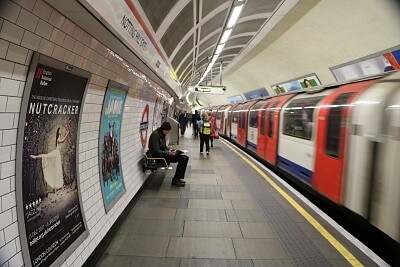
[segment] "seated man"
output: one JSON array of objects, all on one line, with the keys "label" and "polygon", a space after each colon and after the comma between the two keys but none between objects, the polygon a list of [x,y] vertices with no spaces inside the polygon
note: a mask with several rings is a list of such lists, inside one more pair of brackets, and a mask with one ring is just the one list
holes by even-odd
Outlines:
[{"label": "seated man", "polygon": [[168,164],[173,163],[178,163],[176,171],[171,184],[182,187],[185,186],[185,182],[183,181],[185,174],[186,169],[189,158],[184,155],[178,155],[176,151],[171,151],[167,148],[165,136],[171,131],[171,126],[169,122],[165,122],[150,135],[149,144],[148,146],[149,150],[148,152],[152,157],[165,158]]}]

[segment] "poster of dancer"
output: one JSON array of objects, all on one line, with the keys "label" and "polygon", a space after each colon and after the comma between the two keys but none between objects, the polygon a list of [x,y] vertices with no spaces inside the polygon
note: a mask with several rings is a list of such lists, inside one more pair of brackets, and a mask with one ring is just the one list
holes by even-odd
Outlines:
[{"label": "poster of dancer", "polygon": [[100,178],[102,186],[103,198],[105,207],[107,213],[112,207],[126,191],[125,188],[122,173],[120,157],[120,138],[123,109],[127,93],[127,89],[116,83],[110,81],[107,90],[103,106],[100,129],[99,150],[99,154]]},{"label": "poster of dancer", "polygon": [[79,129],[82,106],[89,74],[83,70],[79,70],[58,61],[36,54],[33,60],[25,89],[21,112],[21,117],[19,129],[20,133],[18,141],[17,160],[17,194],[18,219],[21,236],[21,242],[26,266],[49,266],[55,263],[60,264],[66,259],[87,236],[86,225],[82,209],[80,196],[77,161],[79,139]]}]

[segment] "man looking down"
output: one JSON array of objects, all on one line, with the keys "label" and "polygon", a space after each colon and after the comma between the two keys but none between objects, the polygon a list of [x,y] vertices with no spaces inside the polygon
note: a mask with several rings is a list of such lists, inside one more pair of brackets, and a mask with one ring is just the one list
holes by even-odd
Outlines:
[{"label": "man looking down", "polygon": [[185,174],[189,158],[185,155],[178,155],[177,151],[173,150],[169,150],[166,144],[166,138],[165,140],[166,135],[170,133],[171,127],[170,122],[164,122],[159,128],[154,131],[150,136],[148,148],[149,148],[148,153],[147,151],[149,157],[161,158],[165,158],[168,164],[173,163],[178,163],[176,171],[171,183],[173,185],[183,187],[185,186],[185,182],[183,181]]}]

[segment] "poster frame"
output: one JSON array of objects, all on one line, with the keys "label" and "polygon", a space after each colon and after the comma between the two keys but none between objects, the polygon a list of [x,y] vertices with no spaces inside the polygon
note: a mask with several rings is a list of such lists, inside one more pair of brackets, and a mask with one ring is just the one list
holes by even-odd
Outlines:
[{"label": "poster frame", "polygon": [[79,166],[79,154],[80,132],[81,124],[86,96],[88,89],[91,73],[84,70],[36,52],[34,52],[30,63],[22,99],[19,118],[16,151],[16,204],[18,223],[18,227],[20,238],[22,254],[25,266],[29,267],[33,266],[31,260],[26,232],[23,203],[22,180],[22,162],[25,131],[25,122],[29,101],[36,69],[38,64],[42,64],[52,68],[58,69],[62,71],[67,71],[72,74],[86,78],[87,82],[84,91],[81,106],[82,111],[79,115],[78,124],[76,154],[77,183],[79,202],[82,218],[84,224],[85,230],[68,248],[64,250],[50,266],[59,266],[68,259],[68,258],[82,243],[89,235],[89,233],[82,200]]},{"label": "poster frame", "polygon": [[[124,109],[126,101],[128,95],[129,87],[117,82],[110,80],[109,79],[104,96],[102,105],[102,109],[99,126],[99,138],[98,143],[99,163],[98,161],[99,169],[99,178],[105,211],[107,214],[121,198],[126,192],[126,184],[124,180],[124,175],[122,166],[122,162],[120,159],[120,165],[121,177],[124,185],[124,189],[118,195],[108,206],[106,203],[106,198],[104,190],[104,186],[101,173],[101,167],[102,165],[100,152],[101,136],[100,137],[103,122],[103,118],[105,110],[105,104],[107,94],[111,86],[112,87],[116,87],[121,89],[126,90],[125,100],[124,101],[121,116],[120,135],[121,135],[122,123],[124,113]],[[120,136],[119,137],[119,144],[121,140],[121,136]],[[121,149],[121,144],[120,147]]]}]

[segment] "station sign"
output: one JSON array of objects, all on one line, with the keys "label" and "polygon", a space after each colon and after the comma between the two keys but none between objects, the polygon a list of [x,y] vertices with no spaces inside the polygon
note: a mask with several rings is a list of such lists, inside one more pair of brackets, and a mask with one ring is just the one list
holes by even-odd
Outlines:
[{"label": "station sign", "polygon": [[188,89],[189,92],[196,93],[217,94],[222,95],[223,95],[226,89],[226,87],[224,86],[189,86]]}]

